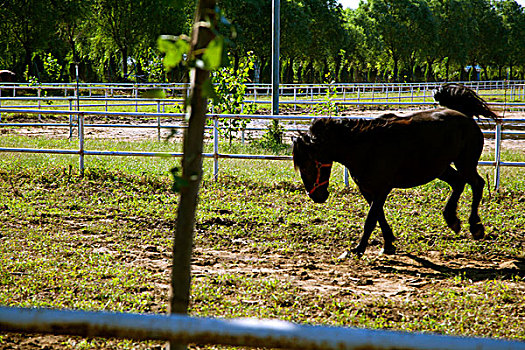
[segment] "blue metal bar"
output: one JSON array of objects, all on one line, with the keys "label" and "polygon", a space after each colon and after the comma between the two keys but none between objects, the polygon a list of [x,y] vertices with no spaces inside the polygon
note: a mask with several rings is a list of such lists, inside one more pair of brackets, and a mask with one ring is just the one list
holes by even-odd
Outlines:
[{"label": "blue metal bar", "polygon": [[464,337],[382,330],[371,330],[358,328],[305,325],[276,320],[200,318],[178,315],[158,315],[43,309],[14,308],[0,307],[0,327],[1,331],[62,334],[95,337],[111,337],[141,340],[167,340],[185,343],[213,344],[239,346],[296,349],[321,349],[330,350],[359,349],[380,350],[395,349],[418,350],[525,350],[525,342],[485,338]]}]

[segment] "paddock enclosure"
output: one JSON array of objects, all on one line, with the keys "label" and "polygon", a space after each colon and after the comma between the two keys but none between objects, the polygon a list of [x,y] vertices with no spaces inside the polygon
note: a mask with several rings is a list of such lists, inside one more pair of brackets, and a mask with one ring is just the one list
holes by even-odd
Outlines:
[{"label": "paddock enclosure", "polygon": [[[271,151],[262,144],[271,120],[277,119],[284,130],[285,147],[297,131],[306,129],[313,117],[369,118],[391,111],[401,114],[433,106],[432,84],[375,85],[365,84],[283,86],[281,92],[282,114],[274,117],[269,111],[269,86],[250,86],[244,103],[257,105],[255,115],[215,115],[211,108],[205,148],[205,180],[202,186],[195,238],[191,314],[195,319],[184,320],[209,333],[207,318],[220,317],[218,329],[268,331],[273,324],[239,323],[229,327],[229,319],[239,317],[280,319],[295,340],[295,330],[313,334],[321,329],[295,327],[295,323],[349,327],[346,331],[366,333],[370,342],[351,346],[388,346],[387,339],[410,337],[409,332],[432,332],[452,336],[448,338],[427,334],[405,339],[402,348],[452,348],[524,349],[525,297],[525,157],[524,134],[525,82],[477,82],[472,86],[505,121],[501,125],[479,120],[487,140],[479,171],[488,183],[479,212],[487,228],[486,238],[478,243],[470,239],[466,223],[458,235],[448,230],[441,214],[449,188],[439,181],[411,190],[393,191],[385,212],[404,248],[394,256],[378,255],[383,240],[378,229],[373,232],[369,249],[362,259],[337,260],[338,255],[358,241],[367,205],[341,166],[334,168],[328,204],[311,204],[293,167],[289,147]],[[172,232],[176,218],[177,195],[171,191],[172,180],[169,169],[177,165],[180,154],[180,129],[184,127],[181,105],[186,86],[114,85],[54,85],[28,86],[4,82],[0,87],[0,188],[0,257],[0,305],[11,307],[85,310],[77,316],[109,321],[115,328],[112,312],[163,314],[167,309]],[[149,329],[141,342],[130,333],[120,340],[94,330],[83,336],[0,334],[0,348],[108,348],[161,348],[157,330]],[[26,325],[49,316],[55,329],[78,328],[78,319],[61,320],[61,314],[36,315],[27,310]],[[253,347],[255,343],[230,341],[236,338],[266,337],[247,333],[217,335],[217,343]],[[284,341],[271,346],[294,348],[336,348],[340,345]],[[166,88],[166,99],[140,99],[143,90]],[[459,205],[459,217],[466,221],[470,192],[465,191]],[[226,130],[230,121],[249,119],[246,127],[233,130],[232,142]],[[188,338],[194,348],[215,349],[207,338]],[[338,340],[339,328],[329,328],[326,337]],[[364,327],[388,331],[368,334]],[[500,338],[512,341],[490,341],[483,337]],[[172,337],[186,337],[172,328]],[[13,330],[3,318],[1,326]],[[9,312],[0,308],[0,319]],[[137,332],[132,327],[120,332]]]}]

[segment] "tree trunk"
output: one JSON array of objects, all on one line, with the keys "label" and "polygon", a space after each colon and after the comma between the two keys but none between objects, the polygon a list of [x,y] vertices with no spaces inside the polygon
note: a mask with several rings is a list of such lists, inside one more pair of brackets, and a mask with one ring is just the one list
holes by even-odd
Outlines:
[{"label": "tree trunk", "polygon": [[428,82],[430,81],[432,73],[432,61],[433,60],[427,59],[426,63],[425,76],[425,81]]},{"label": "tree trunk", "polygon": [[307,64],[304,76],[306,79],[305,83],[313,83],[313,71],[314,69],[311,60]]},{"label": "tree trunk", "polygon": [[399,73],[398,71],[399,69],[398,64],[399,64],[398,60],[399,61],[397,57],[395,55],[391,58],[393,58],[394,65],[393,70],[393,76],[394,82],[399,82],[399,76],[398,78]]},{"label": "tree trunk", "polygon": [[234,74],[237,74],[237,72],[239,68],[239,54],[236,52],[233,53],[234,65]]},{"label": "tree trunk", "polygon": [[[182,178],[174,244],[173,248],[172,273],[169,303],[169,313],[186,314],[188,309],[190,298],[191,270],[191,263],[193,236],[195,221],[195,212],[197,207],[198,193],[202,177],[202,157],[204,130],[206,118],[207,98],[203,93],[204,85],[209,78],[209,71],[198,68],[194,68],[191,73],[191,96],[188,127],[184,135],[184,152],[182,160]],[[208,27],[202,25],[195,28],[192,34],[191,53],[206,48],[215,35]],[[200,0],[198,3],[194,23],[205,22],[209,19],[215,22],[215,0]],[[168,345],[170,349],[185,349],[186,346],[172,342]]]},{"label": "tree trunk", "polygon": [[293,68],[294,62],[294,56],[290,57],[286,71],[286,83],[293,83],[294,81],[294,72]]},{"label": "tree trunk", "polygon": [[128,57],[127,46],[126,48],[125,46],[120,48],[121,58],[121,65],[122,77],[125,79],[127,79],[128,72],[127,65],[127,61]]}]

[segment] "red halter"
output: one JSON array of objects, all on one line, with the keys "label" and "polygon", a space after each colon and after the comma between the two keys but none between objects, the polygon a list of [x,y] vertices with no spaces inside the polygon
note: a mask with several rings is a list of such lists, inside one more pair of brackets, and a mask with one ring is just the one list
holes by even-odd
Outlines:
[{"label": "red halter", "polygon": [[320,187],[328,183],[329,179],[320,183],[321,169],[321,168],[326,167],[331,168],[333,163],[332,162],[328,163],[322,163],[316,160],[315,161],[315,162],[317,170],[317,177],[315,182],[312,188],[307,194],[311,195]]}]

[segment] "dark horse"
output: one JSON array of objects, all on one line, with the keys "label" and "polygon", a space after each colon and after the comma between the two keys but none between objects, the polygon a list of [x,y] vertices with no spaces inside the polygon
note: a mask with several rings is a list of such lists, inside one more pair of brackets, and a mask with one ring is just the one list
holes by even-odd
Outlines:
[{"label": "dark horse", "polygon": [[471,90],[459,84],[445,84],[436,91],[434,97],[444,107],[418,112],[404,117],[388,114],[372,120],[340,119],[318,119],[313,122],[308,132],[302,134],[294,141],[293,150],[294,165],[299,171],[308,195],[315,203],[324,203],[328,197],[328,185],[333,161],[338,162],[348,168],[353,179],[370,206],[360,243],[351,251],[360,255],[365,252],[370,236],[378,221],[383,234],[385,254],[395,254],[394,234],[385,218],[383,206],[392,188],[410,188],[427,183],[437,178],[446,182],[452,187],[452,193],[443,211],[446,224],[457,234],[462,227],[456,213],[457,203],[466,183],[472,187],[472,206],[469,220],[471,233],[474,239],[484,238],[484,227],[478,214],[478,210],[485,182],[477,171],[477,164],[483,149],[484,137],[473,116],[481,115],[494,119],[498,118],[480,97]]}]

